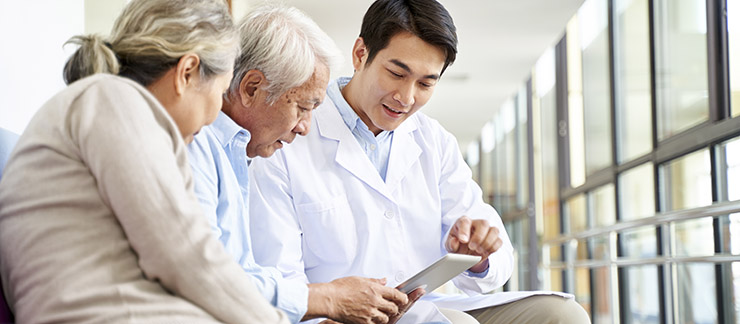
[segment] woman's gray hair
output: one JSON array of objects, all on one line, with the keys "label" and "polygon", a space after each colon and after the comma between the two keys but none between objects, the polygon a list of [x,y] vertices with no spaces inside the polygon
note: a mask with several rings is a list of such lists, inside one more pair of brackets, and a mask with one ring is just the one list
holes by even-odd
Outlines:
[{"label": "woman's gray hair", "polygon": [[67,62],[64,69],[64,79],[67,84],[96,73],[105,73],[116,74],[130,78],[145,86],[156,80],[177,63],[183,55],[194,52],[200,59],[200,73],[204,79],[231,70],[235,59],[239,52],[238,34],[224,0],[133,0],[128,4],[115,22],[110,38],[106,40],[100,35],[75,36],[66,42],[81,45]]},{"label": "woman's gray hair", "polygon": [[320,62],[328,66],[330,70],[337,68],[342,63],[342,57],[336,45],[330,37],[318,27],[316,23],[298,9],[279,5],[267,4],[255,8],[243,18],[239,25],[239,29],[241,37],[241,54],[236,62],[233,79],[229,91],[230,95],[237,94],[242,79],[249,70],[259,70],[264,74],[269,84],[263,89],[268,92],[267,102],[272,105],[286,90],[299,86],[307,81],[314,72],[316,63]]}]

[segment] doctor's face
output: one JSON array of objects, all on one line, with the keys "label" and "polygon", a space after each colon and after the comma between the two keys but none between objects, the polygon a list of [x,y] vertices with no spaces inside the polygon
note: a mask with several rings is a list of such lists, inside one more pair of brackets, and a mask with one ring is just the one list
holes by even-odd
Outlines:
[{"label": "doctor's face", "polygon": [[380,50],[369,64],[367,62],[368,52],[361,38],[357,40],[353,49],[353,64],[356,71],[351,82],[352,86],[343,93],[348,102],[371,131],[377,135],[383,130],[390,131],[394,130],[406,119],[421,108],[429,100],[438,81],[445,62],[444,52],[440,49],[407,32],[400,32],[391,38],[386,48]]},{"label": "doctor's face", "polygon": [[319,106],[324,99],[330,75],[328,67],[324,64],[317,64],[313,74],[306,82],[299,86],[288,90],[279,97],[275,103],[270,105],[267,101],[267,92],[259,90],[262,94],[260,104],[253,108],[254,112],[249,119],[248,125],[242,125],[250,131],[251,138],[247,146],[247,157],[253,157],[257,156],[269,157],[277,150],[283,147],[284,143],[291,143],[297,135],[307,135],[310,129],[312,111]]}]

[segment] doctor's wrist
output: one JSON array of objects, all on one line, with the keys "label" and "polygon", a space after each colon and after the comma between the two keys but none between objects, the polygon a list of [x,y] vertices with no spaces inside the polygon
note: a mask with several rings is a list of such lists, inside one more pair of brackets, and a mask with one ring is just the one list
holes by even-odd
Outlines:
[{"label": "doctor's wrist", "polygon": [[489,266],[490,266],[488,258],[483,259],[483,260],[467,270],[471,272],[472,273],[482,273],[488,270]]}]

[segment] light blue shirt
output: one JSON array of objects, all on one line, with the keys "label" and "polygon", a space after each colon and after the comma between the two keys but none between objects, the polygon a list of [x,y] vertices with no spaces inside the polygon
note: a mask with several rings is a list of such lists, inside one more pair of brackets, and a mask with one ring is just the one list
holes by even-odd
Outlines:
[{"label": "light blue shirt", "polygon": [[293,323],[298,323],[308,310],[308,286],[300,280],[286,280],[276,268],[259,266],[254,259],[249,230],[248,197],[249,180],[246,147],[251,137],[250,133],[238,125],[221,111],[214,123],[203,128],[188,147],[190,164],[193,171],[195,193],[198,198],[210,224],[229,254],[237,261],[251,278],[264,297],[274,306],[285,312]]},{"label": "light blue shirt", "polygon": [[328,88],[327,94],[335,105],[344,121],[372,163],[378,171],[382,179],[385,181],[387,172],[389,156],[393,138],[393,131],[381,131],[376,137],[369,129],[367,125],[363,122],[355,111],[350,106],[341,93],[342,88],[348,84],[351,79],[350,77],[340,77],[331,83]]}]

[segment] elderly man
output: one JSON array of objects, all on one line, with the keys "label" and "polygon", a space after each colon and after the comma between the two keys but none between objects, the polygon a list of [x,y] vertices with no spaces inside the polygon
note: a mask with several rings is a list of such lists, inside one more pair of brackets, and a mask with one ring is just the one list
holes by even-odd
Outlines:
[{"label": "elderly man", "polygon": [[[456,59],[457,47],[456,29],[447,10],[435,0],[377,0],[368,9],[351,53],[355,72],[351,78],[340,78],[328,87],[327,101],[316,111],[313,132],[268,159],[260,159],[251,165],[250,212],[263,217],[251,223],[257,261],[280,269],[287,278],[299,278],[308,282],[327,282],[347,275],[384,276],[394,287],[448,252],[480,256],[482,260],[452,280],[456,286],[471,295],[486,294],[502,286],[510,278],[513,268],[513,249],[500,217],[493,208],[482,200],[482,195],[459,151],[455,138],[436,121],[419,112],[431,97],[445,70]],[[452,323],[588,323],[588,315],[574,300],[552,294],[499,293],[472,297],[429,296],[417,303],[402,320],[413,323],[427,321],[438,310]]]},{"label": "elderly man", "polygon": [[409,297],[392,288],[385,286],[386,280],[355,277],[341,278],[328,283],[307,284],[301,280],[285,280],[278,269],[261,267],[255,263],[250,242],[248,208],[248,169],[249,159],[257,156],[268,157],[298,136],[309,132],[312,111],[323,101],[331,67],[337,64],[339,56],[336,47],[329,37],[309,18],[294,8],[267,6],[254,9],[240,24],[242,52],[235,65],[234,77],[225,97],[222,111],[214,123],[202,129],[189,147],[189,155],[195,181],[195,190],[210,223],[227,250],[252,277],[265,298],[275,306],[287,313],[292,322],[322,317],[348,323],[384,323],[397,318],[410,303]]}]

